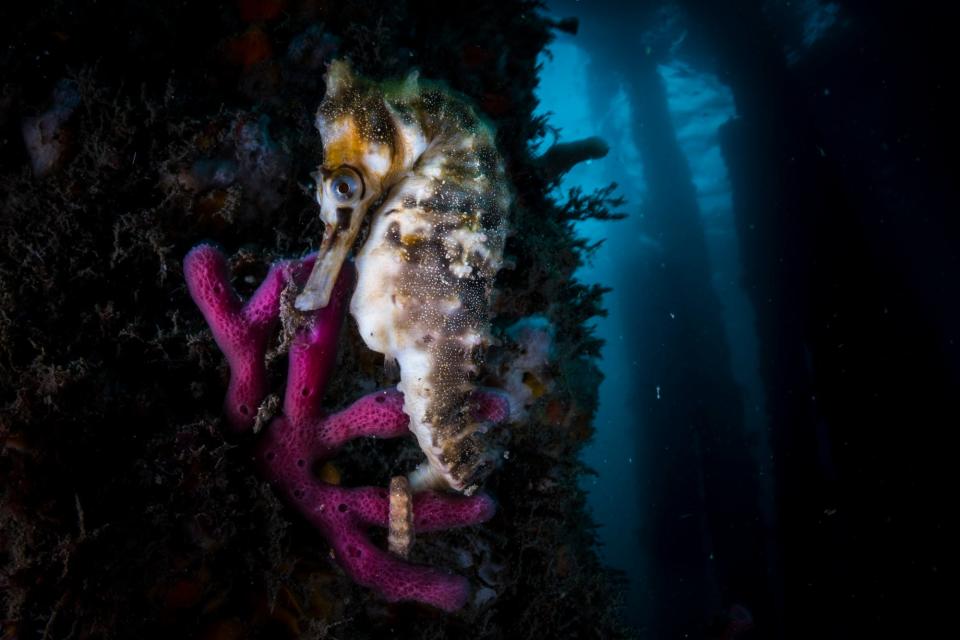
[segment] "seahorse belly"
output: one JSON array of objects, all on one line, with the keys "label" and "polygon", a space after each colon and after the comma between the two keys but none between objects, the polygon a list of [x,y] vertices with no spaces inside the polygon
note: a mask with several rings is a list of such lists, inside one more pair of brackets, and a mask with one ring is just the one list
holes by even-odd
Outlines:
[{"label": "seahorse belly", "polygon": [[484,438],[484,425],[473,420],[470,414],[471,377],[488,341],[487,299],[491,276],[499,266],[503,239],[498,230],[484,231],[473,226],[474,214],[430,206],[444,183],[412,176],[399,192],[383,204],[372,222],[370,233],[356,259],[359,277],[350,310],[368,347],[397,360],[401,375],[399,388],[404,394],[404,409],[410,418],[410,427],[427,458],[429,466],[410,476],[414,491],[441,483],[464,493],[471,493],[491,468],[495,453]]}]

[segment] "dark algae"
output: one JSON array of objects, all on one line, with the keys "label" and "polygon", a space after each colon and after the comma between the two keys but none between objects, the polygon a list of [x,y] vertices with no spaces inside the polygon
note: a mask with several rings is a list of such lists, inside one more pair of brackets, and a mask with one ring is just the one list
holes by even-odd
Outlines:
[{"label": "dark algae", "polygon": [[955,434],[960,421],[960,233],[957,180],[956,10],[951,3],[854,0],[38,0],[0,3],[0,640],[399,638],[733,640],[826,640],[953,637],[955,626]]},{"label": "dark algae", "polygon": [[[545,119],[534,116],[537,58],[555,31],[537,3],[239,1],[222,3],[42,2],[3,9],[0,190],[0,444],[0,637],[9,638],[617,637],[626,633],[617,620],[617,577],[596,559],[594,530],[577,480],[585,471],[576,454],[590,435],[600,373],[588,319],[602,312],[599,290],[578,283],[572,273],[590,251],[571,226],[579,217],[605,216],[610,193],[561,206],[530,145],[545,137]],[[311,176],[323,155],[313,116],[324,95],[324,68],[334,58],[348,59],[362,75],[378,80],[403,77],[412,69],[468,98],[494,125],[515,199],[509,215],[512,227],[492,309],[497,346],[487,355],[491,363],[506,363],[518,347],[505,331],[525,316],[542,315],[554,326],[555,356],[524,418],[509,429],[509,459],[485,487],[497,499],[498,514],[483,526],[419,536],[410,559],[466,575],[473,591],[469,605],[452,616],[421,604],[388,604],[349,579],[329,558],[330,547],[258,477],[251,455],[255,437],[231,435],[222,412],[228,368],[184,286],[182,259],[199,241],[214,241],[227,253],[238,293],[248,297],[273,261],[314,251],[321,235]],[[409,471],[421,455],[411,437],[394,441],[357,441],[314,472],[331,484],[387,486],[390,476]],[[324,406],[334,410],[366,392],[396,383],[381,357],[366,348],[348,320]],[[261,425],[276,412],[285,374],[284,346],[276,335],[268,359],[269,396],[255,422]],[[490,364],[477,382],[497,387],[505,370]]]}]

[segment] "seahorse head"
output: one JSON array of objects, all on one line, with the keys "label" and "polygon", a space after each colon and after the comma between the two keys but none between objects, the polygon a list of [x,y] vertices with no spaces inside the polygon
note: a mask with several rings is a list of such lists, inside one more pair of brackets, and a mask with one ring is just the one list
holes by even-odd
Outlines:
[{"label": "seahorse head", "polygon": [[381,85],[354,74],[346,61],[335,61],[330,65],[326,77],[326,95],[317,112],[316,125],[323,139],[324,157],[318,172],[316,195],[324,228],[324,236],[314,271],[295,305],[302,310],[318,309],[326,305],[340,269],[350,250],[370,209],[399,177],[408,169],[426,146],[423,134],[415,120],[402,111],[403,97],[415,95],[418,90],[417,74],[413,72],[404,82]]}]

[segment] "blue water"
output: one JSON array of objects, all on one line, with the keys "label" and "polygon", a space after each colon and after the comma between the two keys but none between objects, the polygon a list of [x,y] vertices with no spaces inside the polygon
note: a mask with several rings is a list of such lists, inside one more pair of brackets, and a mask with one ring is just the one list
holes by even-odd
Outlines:
[{"label": "blue water", "polygon": [[[602,239],[606,241],[576,276],[583,281],[613,287],[604,302],[609,316],[596,319],[597,334],[605,340],[601,365],[606,378],[601,386],[596,436],[584,452],[584,461],[599,473],[584,480],[594,518],[600,525],[603,560],[626,573],[629,585],[624,595],[627,617],[635,624],[643,624],[648,552],[640,546],[638,532],[644,523],[643,460],[652,453],[644,449],[643,425],[629,409],[628,399],[638,393],[660,398],[661,388],[640,388],[640,373],[645,357],[624,347],[624,336],[634,324],[626,311],[631,296],[641,296],[624,266],[627,258],[643,253],[654,259],[660,249],[656,240],[643,232],[645,169],[634,141],[632,106],[622,87],[611,103],[602,105],[603,113],[591,106],[588,70],[590,55],[573,36],[560,35],[544,58],[539,91],[541,113],[550,113],[550,124],[560,129],[561,142],[596,135],[603,137],[612,148],[607,157],[576,166],[563,180],[559,192],[578,185],[589,191],[616,181],[627,200],[625,220],[612,222],[585,221],[578,226],[579,233],[593,240]],[[745,396],[745,427],[758,437],[761,451],[765,451],[763,389],[758,373],[757,348],[752,307],[741,284],[739,247],[734,227],[730,186],[719,146],[718,129],[735,115],[732,94],[716,77],[695,71],[680,60],[658,66],[658,73],[664,85],[677,138],[691,170],[707,242],[714,290],[721,301],[734,378]]]}]

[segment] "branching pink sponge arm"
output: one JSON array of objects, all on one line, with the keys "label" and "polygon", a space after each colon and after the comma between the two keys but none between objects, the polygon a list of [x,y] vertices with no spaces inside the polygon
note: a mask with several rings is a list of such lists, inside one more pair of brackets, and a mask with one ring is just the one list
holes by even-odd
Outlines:
[{"label": "branching pink sponge arm", "polygon": [[225,402],[225,412],[230,425],[237,431],[247,431],[253,426],[258,407],[266,395],[266,378],[265,357],[268,339],[279,318],[280,295],[291,279],[302,281],[312,268],[314,257],[298,261],[285,261],[273,265],[264,281],[245,305],[232,286],[226,258],[216,247],[202,243],[189,252],[184,260],[184,274],[190,295],[201,311],[230,367],[230,380]]},{"label": "branching pink sponge arm", "polygon": [[[319,462],[332,455],[347,442],[360,437],[390,438],[408,435],[408,417],[403,411],[403,395],[394,389],[379,391],[366,395],[339,412],[320,419],[318,403],[335,357],[336,333],[352,280],[352,273],[341,273],[328,306],[317,312],[316,321],[298,333],[292,344],[284,406],[285,417],[274,421],[261,442],[259,455],[262,471],[278,492],[328,539],[341,567],[359,584],[375,590],[389,601],[415,600],[449,611],[460,609],[469,597],[469,584],[464,578],[438,569],[411,564],[373,545],[365,531],[369,526],[388,527],[389,496],[385,488],[344,488],[321,482],[312,471]],[[426,492],[414,496],[414,527],[417,533],[480,524],[493,516],[496,504],[486,495],[463,497]],[[503,421],[509,412],[507,398],[495,392],[478,393],[473,411],[485,420]]]},{"label": "branching pink sponge arm", "polygon": [[291,424],[304,427],[321,416],[321,401],[336,361],[337,342],[342,325],[346,307],[356,279],[356,271],[351,264],[345,264],[341,270],[327,306],[309,314],[307,325],[298,331],[290,346],[287,384],[283,402],[284,413]]},{"label": "branching pink sponge arm", "polygon": [[[366,530],[369,526],[388,527],[389,496],[385,488],[345,488],[321,482],[312,472],[317,463],[347,441],[361,436],[392,437],[406,434],[407,417],[402,411],[402,395],[395,391],[375,393],[362,398],[345,410],[298,430],[285,418],[276,419],[262,440],[258,457],[264,475],[288,503],[292,505],[328,539],[339,564],[354,581],[376,591],[389,601],[418,601],[450,612],[462,608],[470,594],[466,579],[443,570],[411,564],[377,547],[369,539]],[[414,496],[414,526],[417,532],[436,531],[482,523],[493,516],[496,505],[490,497],[482,494],[466,497],[425,492]]]},{"label": "branching pink sponge arm", "polygon": [[[389,497],[385,488],[347,488],[324,483],[312,472],[318,462],[333,455],[341,446],[358,437],[393,438],[408,434],[402,394],[392,389],[366,395],[336,414],[322,415],[321,402],[336,360],[336,344],[355,276],[353,268],[342,269],[327,306],[310,314],[291,342],[283,415],[274,419],[258,444],[257,458],[263,474],[287,503],[296,509],[327,539],[339,564],[354,581],[374,590],[390,601],[418,601],[450,612],[461,608],[469,598],[468,580],[441,569],[412,564],[375,546],[366,534],[369,526],[388,527]],[[184,269],[189,291],[210,326],[215,339],[228,360],[231,376],[225,407],[230,424],[240,432],[251,428],[256,412],[266,393],[265,353],[270,334],[278,322],[281,292],[292,281],[302,283],[312,266],[312,258],[276,264],[245,306],[232,287],[225,256],[210,245],[199,245],[185,258]],[[493,516],[496,504],[486,494],[467,497],[425,492],[414,495],[414,529],[419,533],[480,524]],[[477,417],[492,423],[507,420],[510,406],[502,393],[480,390],[475,396],[473,411]]]}]

